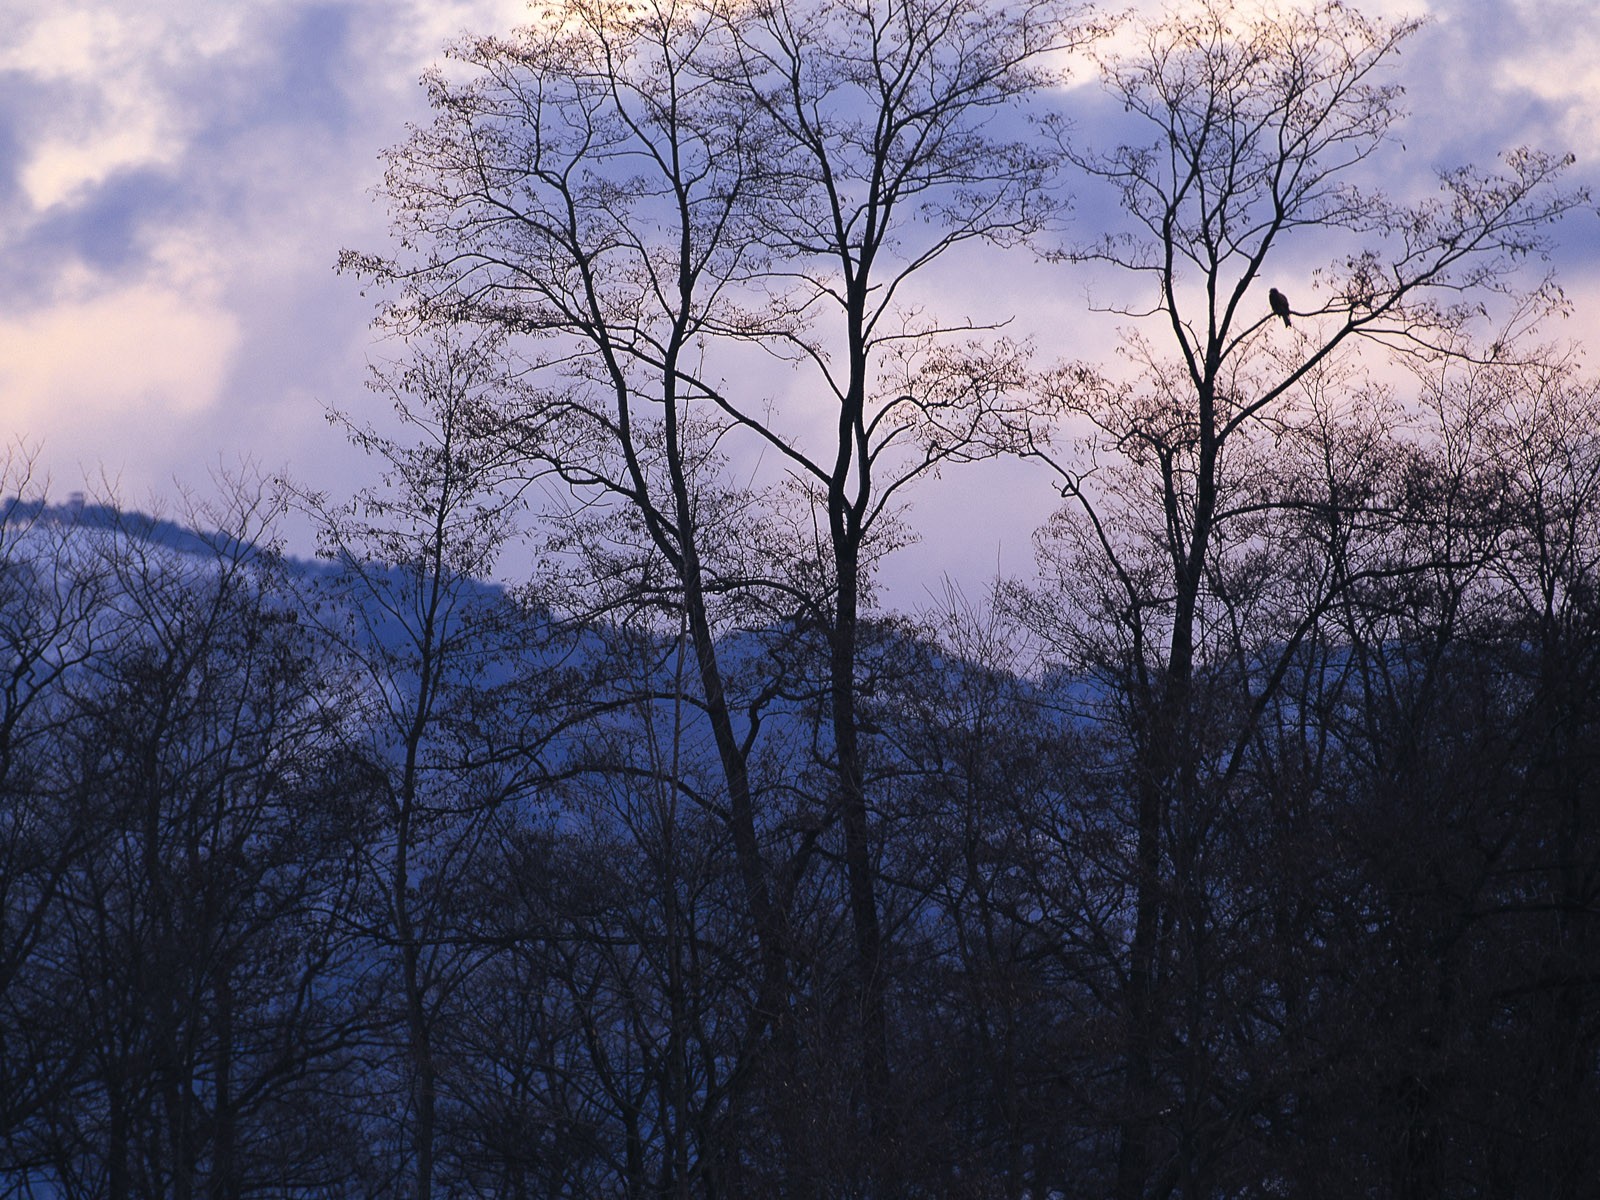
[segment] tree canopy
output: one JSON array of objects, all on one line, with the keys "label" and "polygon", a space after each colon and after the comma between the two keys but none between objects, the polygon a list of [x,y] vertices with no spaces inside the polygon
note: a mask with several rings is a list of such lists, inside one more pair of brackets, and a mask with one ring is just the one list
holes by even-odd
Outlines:
[{"label": "tree canopy", "polygon": [[[1334,0],[1258,5],[1199,0],[1143,22],[1056,0],[567,1],[512,31],[463,37],[425,81],[434,116],[386,154],[392,246],[344,252],[406,357],[373,373],[374,410],[331,417],[375,467],[346,497],[247,483],[167,524],[41,497],[24,454],[7,462],[0,579],[0,1195],[1086,1197],[1586,1195],[1600,1142],[1600,742],[1600,387],[1544,323],[1566,303],[1540,258],[1587,195],[1563,183],[1570,155],[1526,148],[1440,172],[1429,195],[1386,192],[1382,164],[1404,126],[1401,52],[1420,28]],[[876,592],[880,565],[919,532],[907,506],[998,457],[1061,502],[1036,537],[1038,573],[907,612]],[[1095,354],[1006,324],[1036,296],[999,294],[981,314],[939,300],[938,280],[979,260],[1108,298],[1118,340]],[[273,540],[285,508],[321,529],[323,561],[297,564]],[[1114,120],[1075,120],[1095,77]]]}]

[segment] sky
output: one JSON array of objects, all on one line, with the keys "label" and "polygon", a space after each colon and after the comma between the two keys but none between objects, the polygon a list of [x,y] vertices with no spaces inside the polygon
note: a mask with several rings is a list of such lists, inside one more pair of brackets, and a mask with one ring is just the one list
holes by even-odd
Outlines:
[{"label": "sky", "polygon": [[[371,328],[375,299],[332,268],[341,248],[385,249],[388,217],[372,193],[381,176],[380,152],[427,115],[417,77],[459,33],[505,31],[528,15],[516,0],[0,0],[0,357],[0,440],[34,459],[35,491],[113,490],[127,507],[170,508],[181,488],[204,492],[216,470],[287,473],[308,486],[345,495],[376,474],[323,419],[328,406],[361,412],[380,403],[363,388],[367,363],[397,355]],[[1525,143],[1577,155],[1576,180],[1600,182],[1600,9],[1586,0],[1357,0],[1366,13],[1426,13],[1432,21],[1398,62],[1412,115],[1401,132],[1420,188],[1436,166],[1491,161],[1498,150]],[[995,466],[956,471],[916,501],[921,543],[890,563],[889,590],[904,604],[937,595],[946,574],[972,592],[995,574],[1027,571],[1033,530],[1049,511],[1054,493],[1041,475]],[[1052,340],[1073,324],[1083,289],[1032,263],[1005,262],[947,279],[953,305],[992,299],[998,276],[1033,290],[1016,330]],[[1561,225],[1555,263],[1577,310],[1559,334],[1583,342],[1600,328],[1600,222],[1589,212]]]}]

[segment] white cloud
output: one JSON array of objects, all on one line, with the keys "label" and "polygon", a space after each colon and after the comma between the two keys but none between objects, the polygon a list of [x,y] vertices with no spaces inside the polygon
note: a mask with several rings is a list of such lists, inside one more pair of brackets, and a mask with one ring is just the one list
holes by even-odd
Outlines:
[{"label": "white cloud", "polygon": [[1503,87],[1522,90],[1560,109],[1559,132],[1569,146],[1591,148],[1600,142],[1600,14],[1588,0],[1578,3],[1520,0],[1514,5],[1529,36],[1524,44],[1513,48],[1500,66],[1497,82]]},{"label": "white cloud", "polygon": [[157,112],[145,107],[119,114],[104,126],[86,128],[75,135],[43,137],[33,148],[21,172],[22,184],[33,210],[41,212],[74,199],[122,168],[138,166],[169,165],[178,160],[181,144]]},{"label": "white cloud", "polygon": [[405,6],[388,26],[418,69],[440,59],[443,45],[454,41],[464,33],[501,33],[528,23],[536,9],[525,0],[453,0],[453,2],[416,3]]},{"label": "white cloud", "polygon": [[194,120],[172,101],[166,77],[181,64],[227,52],[240,41],[240,21],[222,6],[206,5],[187,12],[177,6],[160,9],[160,16],[105,2],[44,8],[25,18],[0,53],[0,68],[15,71],[44,85],[57,102],[38,107],[26,127],[32,142],[24,147],[21,180],[33,210],[42,211],[71,200],[124,167],[168,166],[180,159]]},{"label": "white cloud", "polygon": [[83,297],[0,323],[0,393],[6,397],[9,422],[24,438],[52,441],[57,433],[80,436],[102,423],[130,424],[149,438],[161,437],[162,421],[194,415],[216,402],[228,361],[241,336],[237,320],[225,310],[159,284],[141,284]]}]

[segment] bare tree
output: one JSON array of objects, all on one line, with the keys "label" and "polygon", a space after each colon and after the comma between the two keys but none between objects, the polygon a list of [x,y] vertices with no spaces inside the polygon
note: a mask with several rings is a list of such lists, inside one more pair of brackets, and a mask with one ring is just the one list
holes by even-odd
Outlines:
[{"label": "bare tree", "polygon": [[778,2],[758,8],[758,19],[738,27],[738,79],[772,162],[775,181],[757,214],[789,307],[816,324],[788,333],[784,341],[815,373],[815,388],[831,405],[834,435],[813,448],[768,424],[756,430],[781,452],[826,519],[823,572],[831,591],[817,613],[827,644],[827,703],[849,902],[855,939],[867,1109],[877,1139],[893,1140],[885,970],[860,714],[860,624],[869,581],[870,549],[907,485],[945,464],[1020,448],[1043,414],[1021,404],[1022,354],[1004,343],[953,345],[948,317],[922,318],[902,306],[918,272],[964,242],[1015,243],[1039,232],[1054,214],[1053,159],[1034,144],[998,139],[985,125],[995,110],[1014,106],[1054,77],[1045,63],[1099,33],[1071,8],[940,1],[878,5]]},{"label": "bare tree", "polygon": [[[705,710],[723,762],[730,821],[767,980],[758,1009],[771,1021],[781,1006],[785,954],[780,880],[800,878],[818,835],[801,837],[788,863],[766,864],[749,771],[755,713],[736,714],[718,654],[719,619],[821,634],[831,792],[819,831],[838,827],[853,930],[865,1104],[874,1130],[888,1140],[889,1066],[882,945],[858,712],[860,623],[874,557],[893,546],[892,519],[909,484],[947,464],[1019,447],[1037,416],[1021,404],[1024,352],[958,319],[920,317],[907,295],[918,272],[964,242],[1014,243],[1038,231],[1053,214],[1051,154],[993,133],[989,121],[1053,78],[1046,60],[1093,35],[1069,6],[941,1],[867,6],[835,2],[631,7],[579,3],[509,39],[475,39],[454,50],[476,73],[467,85],[431,80],[437,121],[394,152],[388,186],[401,237],[420,251],[418,258],[349,257],[348,264],[405,287],[395,315],[484,322],[515,333],[530,373],[526,402],[503,411],[504,434],[588,498],[616,508],[608,543],[631,521],[645,553],[629,566],[609,554],[603,578],[630,581],[634,596],[682,606]],[[777,414],[766,407],[772,384],[743,364],[761,350],[813,372],[805,413]],[[717,479],[717,471],[771,452],[788,479],[779,495]],[[818,417],[829,431],[813,445],[804,426]]]},{"label": "bare tree", "polygon": [[[1126,963],[1126,1076],[1117,1195],[1131,1197],[1201,1186],[1226,1132],[1191,1089],[1167,1151],[1156,1152],[1157,1083],[1154,1058],[1164,1025],[1162,987],[1172,946],[1209,944],[1214,919],[1200,891],[1210,810],[1203,796],[1235,778],[1264,704],[1334,595],[1354,582],[1337,574],[1315,581],[1264,662],[1244,654],[1229,629],[1277,563],[1265,515],[1295,506],[1351,514],[1349,530],[1377,517],[1384,496],[1275,491],[1274,448],[1339,391],[1360,390],[1359,345],[1418,355],[1470,354],[1470,330],[1485,300],[1514,286],[1520,261],[1543,251],[1550,222],[1586,199],[1557,185],[1568,159],[1525,150],[1507,154],[1503,175],[1465,168],[1440,175],[1441,198],[1409,204],[1363,186],[1400,119],[1400,88],[1384,75],[1417,23],[1371,21],[1340,2],[1243,12],[1210,0],[1145,26],[1140,52],[1102,60],[1104,85],[1124,107],[1133,140],[1107,153],[1068,144],[1073,163],[1117,188],[1127,226],[1068,256],[1118,270],[1139,289],[1117,311],[1141,325],[1125,341],[1139,378],[1128,384],[1108,382],[1090,367],[1064,371],[1056,385],[1092,427],[1078,460],[1060,467],[1064,495],[1078,512],[1068,543],[1097,566],[1096,616],[1111,623],[1111,644],[1122,657],[1136,846],[1132,928]],[[1285,274],[1311,247],[1333,261],[1296,284]],[[1209,985],[1191,970],[1188,985],[1192,1012]],[[1220,707],[1212,680],[1234,679],[1232,696]]]},{"label": "bare tree", "polygon": [[474,38],[452,51],[475,71],[465,86],[430,78],[436,121],[393,152],[388,186],[402,237],[424,249],[421,263],[349,258],[351,264],[406,285],[406,296],[422,318],[466,319],[532,336],[529,385],[522,402],[487,411],[486,433],[515,448],[529,464],[598,499],[602,523],[579,540],[587,611],[647,615],[681,605],[727,791],[727,811],[764,979],[751,1019],[758,1027],[779,1018],[785,992],[783,920],[762,855],[745,738],[718,658],[715,568],[705,561],[704,451],[719,432],[698,416],[705,394],[685,375],[701,338],[744,324],[736,292],[759,250],[736,232],[748,165],[736,118],[719,100],[701,60],[722,45],[713,9],[642,9],[598,4],[572,6],[565,20],[531,26],[513,38]]},{"label": "bare tree", "polygon": [[484,393],[504,384],[493,342],[445,336],[416,346],[408,364],[373,371],[372,388],[389,399],[409,442],[335,415],[356,444],[380,461],[382,480],[338,507],[319,494],[297,492],[297,502],[318,520],[323,553],[335,568],[301,604],[335,649],[349,678],[352,745],[384,790],[382,830],[370,843],[372,877],[383,881],[381,895],[373,896],[366,931],[397,971],[404,1097],[393,1117],[404,1134],[415,1195],[430,1196],[437,1174],[441,1024],[484,955],[455,912],[458,879],[472,874],[483,848],[483,829],[512,801],[531,800],[548,768],[541,754],[563,722],[567,682],[555,644],[560,628],[486,582],[508,536],[519,491],[510,459],[472,436],[471,421]]},{"label": "bare tree", "polygon": [[32,1119],[71,1078],[77,1057],[69,1041],[55,1041],[60,1029],[28,985],[56,922],[63,882],[88,845],[90,831],[67,820],[57,801],[54,747],[65,734],[72,714],[67,678],[95,654],[94,618],[104,602],[105,574],[74,554],[73,509],[52,507],[27,452],[10,447],[0,471],[0,653],[4,683],[0,693],[0,931],[0,1016],[10,1033],[0,1080],[0,1123],[7,1131],[7,1171],[26,1165]]},{"label": "bare tree", "polygon": [[224,509],[194,509],[193,521],[224,525],[231,533],[190,533],[98,503],[54,514],[62,538],[22,538],[9,565],[49,583],[39,601],[93,597],[84,621],[34,666],[60,719],[27,753],[30,862],[8,880],[7,918],[26,917],[18,946],[41,948],[6,991],[8,1047],[45,1052],[20,1077],[14,1103],[37,1105],[10,1127],[8,1183],[22,1194],[41,1186],[61,1195],[242,1195],[268,1178],[288,1188],[351,1178],[323,1091],[356,1090],[342,985],[352,972],[342,921],[353,899],[354,840],[363,796],[359,783],[341,770],[321,664],[292,610],[276,555],[258,541],[272,511],[260,488],[239,488]]}]

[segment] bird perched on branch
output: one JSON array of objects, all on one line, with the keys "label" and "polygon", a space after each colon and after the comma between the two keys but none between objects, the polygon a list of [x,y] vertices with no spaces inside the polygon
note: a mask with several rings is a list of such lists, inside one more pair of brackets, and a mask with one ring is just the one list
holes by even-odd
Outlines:
[{"label": "bird perched on branch", "polygon": [[1286,328],[1291,326],[1289,302],[1284,294],[1274,287],[1269,290],[1269,303],[1272,313],[1281,318]]}]

